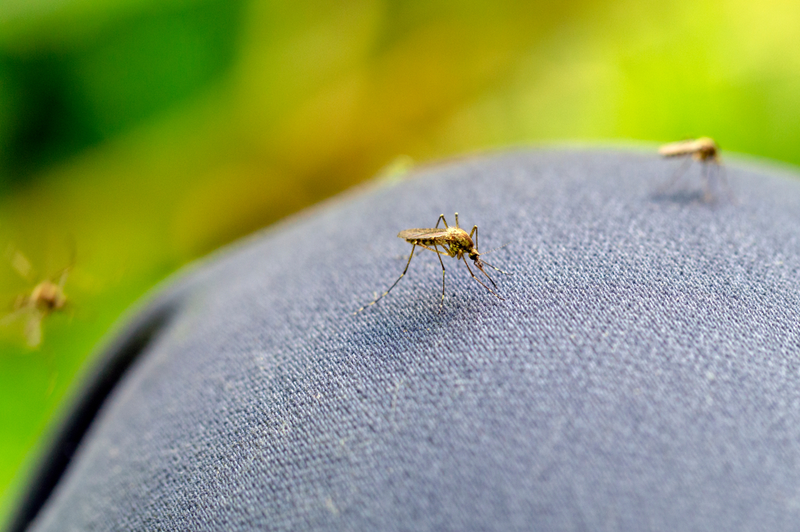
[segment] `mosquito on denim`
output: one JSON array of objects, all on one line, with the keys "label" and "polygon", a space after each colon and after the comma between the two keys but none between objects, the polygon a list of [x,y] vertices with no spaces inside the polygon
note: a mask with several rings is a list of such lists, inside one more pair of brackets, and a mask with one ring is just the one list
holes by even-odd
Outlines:
[{"label": "mosquito on denim", "polygon": [[687,157],[668,182],[660,188],[659,193],[663,194],[685,173],[692,161],[697,161],[701,163],[704,186],[704,201],[710,202],[712,198],[711,182],[712,172],[721,176],[721,181],[729,196],[732,200],[732,194],[719,157],[719,148],[713,139],[706,137],[701,137],[697,139],[679,141],[664,145],[659,148],[659,154],[665,157]]},{"label": "mosquito on denim", "polygon": [[[412,250],[405,268],[398,279],[383,293],[370,303],[359,308],[354,315],[375,304],[390,292],[406,274],[417,246],[437,253],[442,269],[442,295],[440,307],[443,306],[445,293],[445,267],[441,257],[445,255],[463,261],[472,277],[498,299],[505,300],[496,292],[497,286],[493,280],[484,269],[484,264],[504,274],[509,274],[481,259],[478,250],[478,228],[476,224],[469,234],[459,226],[458,213],[455,213],[456,226],[449,226],[443,214],[440,215],[434,228],[416,228],[403,230],[397,236],[412,244]],[[467,257],[472,260],[474,264],[490,282],[494,290],[473,273],[466,259]],[[445,228],[438,228],[443,221]]]}]

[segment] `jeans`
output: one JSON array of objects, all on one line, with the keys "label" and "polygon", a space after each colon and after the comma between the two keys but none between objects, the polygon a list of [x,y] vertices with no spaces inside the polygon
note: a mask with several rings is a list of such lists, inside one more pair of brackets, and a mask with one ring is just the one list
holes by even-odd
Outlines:
[{"label": "jeans", "polygon": [[[95,402],[74,454],[33,514],[32,531],[70,530],[632,530],[794,530],[800,522],[800,180],[780,170],[725,163],[729,186],[718,186],[705,202],[701,163],[694,163],[670,190],[658,192],[680,163],[647,153],[563,150],[513,152],[434,166],[339,197],[228,248],[178,276],[162,294],[154,296],[120,339],[109,347],[94,379],[122,356],[131,363]],[[395,281],[407,263],[411,245],[395,236],[401,229],[433,227],[441,213],[452,227],[456,210],[467,234],[477,224],[480,257],[508,274],[484,267],[497,286],[496,296],[472,278],[463,262],[443,254],[446,284],[442,302],[442,268],[435,254],[417,246],[407,273],[385,298],[355,314]],[[466,255],[468,266],[486,286],[495,288]]]}]

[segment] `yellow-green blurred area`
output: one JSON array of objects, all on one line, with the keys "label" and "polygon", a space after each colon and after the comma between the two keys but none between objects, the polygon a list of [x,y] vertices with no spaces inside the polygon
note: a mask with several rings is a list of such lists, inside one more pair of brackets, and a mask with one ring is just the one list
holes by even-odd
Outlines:
[{"label": "yellow-green blurred area", "polygon": [[[0,10],[0,316],[13,312],[15,302],[38,282],[70,269],[64,288],[69,305],[42,319],[42,343],[32,348],[26,345],[27,316],[4,320],[0,328],[0,519],[5,518],[52,426],[104,333],[137,298],[186,262],[381,172],[396,160],[422,162],[467,152],[546,141],[630,139],[660,142],[709,135],[724,149],[800,164],[800,3],[794,1],[644,0],[503,1],[443,0],[390,1],[124,0],[2,0]],[[26,277],[13,262],[20,255],[32,265]]]}]

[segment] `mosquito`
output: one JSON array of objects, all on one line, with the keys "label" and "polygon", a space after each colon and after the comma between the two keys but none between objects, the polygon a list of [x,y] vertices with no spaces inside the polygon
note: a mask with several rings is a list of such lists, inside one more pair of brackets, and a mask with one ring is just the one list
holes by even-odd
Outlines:
[{"label": "mosquito", "polygon": [[[508,273],[482,260],[478,251],[478,228],[476,224],[469,233],[459,227],[458,213],[455,213],[456,227],[448,226],[444,214],[440,215],[434,228],[414,228],[401,231],[397,236],[412,244],[412,250],[405,268],[399,278],[382,294],[370,303],[359,308],[354,315],[375,304],[390,292],[406,274],[415,250],[418,246],[436,253],[442,268],[442,298],[439,308],[443,307],[445,294],[445,267],[441,256],[446,255],[463,261],[472,277],[498,299],[505,300],[496,292],[497,288],[495,283],[484,269],[484,264],[504,274]],[[465,255],[471,259],[476,267],[483,273],[490,282],[494,290],[474,274],[466,260]],[[444,222],[444,228],[439,228],[440,222]]]},{"label": "mosquito", "polygon": [[[671,179],[659,190],[661,194],[672,186],[684,173],[693,160],[701,163],[704,186],[704,201],[710,202],[712,198],[711,183],[711,175],[712,169],[722,176],[721,182],[732,198],[729,185],[721,164],[721,160],[719,156],[719,148],[713,139],[705,136],[694,140],[687,140],[675,142],[664,145],[659,148],[659,154],[665,157],[684,157],[689,156],[673,175]],[[715,165],[710,168],[710,164]]]},{"label": "mosquito", "polygon": [[[30,292],[18,295],[15,299],[12,312],[0,319],[0,325],[6,325],[20,318],[26,318],[24,329],[27,345],[32,348],[39,346],[42,340],[42,321],[51,314],[64,309],[67,304],[67,297],[64,291],[64,287],[71,268],[69,265],[61,271],[59,275],[52,279],[45,279],[36,284]],[[28,260],[19,250],[10,250],[10,257],[12,266],[23,278],[32,282],[32,269]]]}]

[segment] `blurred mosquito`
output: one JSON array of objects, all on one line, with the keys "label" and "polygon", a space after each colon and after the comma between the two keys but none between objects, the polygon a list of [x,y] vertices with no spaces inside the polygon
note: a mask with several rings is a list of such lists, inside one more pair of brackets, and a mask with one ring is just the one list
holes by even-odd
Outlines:
[{"label": "blurred mosquito", "polygon": [[[0,320],[0,326],[6,326],[18,320],[24,320],[24,332],[27,345],[32,348],[39,346],[42,340],[42,321],[52,313],[63,310],[67,304],[67,297],[64,291],[64,286],[73,264],[72,263],[52,279],[46,279],[37,283],[30,292],[18,295],[13,304],[13,310]],[[22,252],[10,246],[8,252],[8,257],[13,268],[24,279],[32,283],[36,282],[31,264]]]},{"label": "blurred mosquito", "polygon": [[[444,214],[440,215],[434,228],[414,228],[401,231],[397,236],[412,244],[412,250],[405,268],[399,278],[382,294],[370,303],[359,308],[354,315],[375,304],[390,292],[406,274],[415,250],[418,246],[436,253],[441,265],[443,274],[442,285],[442,299],[439,307],[443,307],[445,292],[445,268],[441,256],[446,255],[463,261],[472,277],[491,293],[499,299],[504,300],[496,291],[496,284],[484,269],[484,264],[504,274],[508,273],[482,260],[478,251],[478,229],[476,224],[469,233],[459,227],[458,213],[455,213],[456,227],[448,226]],[[494,290],[484,283],[472,272],[466,259],[465,255],[469,257],[477,268],[483,273],[490,282]],[[439,228],[439,222],[444,222],[444,228]],[[475,238],[473,243],[473,234]]]},{"label": "blurred mosquito", "polygon": [[719,155],[719,148],[713,139],[705,136],[694,140],[687,140],[675,142],[664,145],[659,148],[659,154],[665,157],[687,157],[666,184],[659,189],[659,194],[663,194],[675,184],[681,176],[685,173],[692,161],[697,161],[701,163],[701,170],[704,186],[704,201],[709,202],[713,200],[712,187],[712,173],[720,177],[720,181],[731,199],[733,198]]}]

